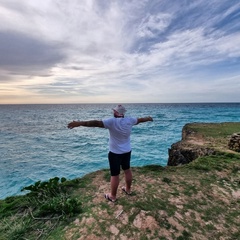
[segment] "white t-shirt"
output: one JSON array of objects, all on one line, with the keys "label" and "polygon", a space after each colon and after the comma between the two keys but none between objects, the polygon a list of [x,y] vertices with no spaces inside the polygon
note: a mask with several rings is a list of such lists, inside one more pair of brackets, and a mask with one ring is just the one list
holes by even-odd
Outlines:
[{"label": "white t-shirt", "polygon": [[126,117],[122,118],[111,118],[104,120],[103,121],[104,127],[108,129],[109,129],[110,138],[109,141],[109,151],[110,151],[117,154],[127,153],[127,152],[131,151],[130,136],[132,130],[132,126],[136,124],[137,122],[137,118],[129,117]]}]

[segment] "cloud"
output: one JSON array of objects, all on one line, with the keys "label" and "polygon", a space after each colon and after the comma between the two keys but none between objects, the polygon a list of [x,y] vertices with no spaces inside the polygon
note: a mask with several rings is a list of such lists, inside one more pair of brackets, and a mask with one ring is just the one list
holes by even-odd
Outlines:
[{"label": "cloud", "polygon": [[52,43],[47,43],[37,39],[15,32],[0,32],[0,53],[1,51],[0,60],[0,65],[2,70],[7,70],[12,73],[16,72],[19,74],[28,75],[36,73],[38,76],[39,72],[42,74],[47,70],[54,66],[55,64],[64,59],[64,55],[61,52],[59,46],[55,45]]},{"label": "cloud", "polygon": [[[204,1],[200,0],[190,1],[145,0],[119,1],[74,0],[70,1],[12,1],[2,0],[0,6],[0,72],[1,94],[7,97],[6,93],[13,89],[17,96],[17,89],[22,90],[19,96],[23,93],[32,96],[36,95],[36,101],[45,97],[50,102],[66,101],[75,102],[99,100],[106,101],[112,101],[120,96],[127,101],[175,101],[183,99],[191,101],[196,88],[200,99],[207,89],[218,88],[217,83],[225,84],[223,79],[233,81],[234,76],[239,76],[238,64],[240,53],[239,14],[240,4],[237,0],[229,1]],[[200,83],[203,78],[206,84],[203,88]],[[229,91],[235,92],[234,87],[228,87]],[[221,93],[223,88],[219,87],[219,91],[214,91]],[[221,99],[221,94],[214,99]],[[191,85],[191,90],[185,88]]]},{"label": "cloud", "polygon": [[159,36],[170,24],[171,20],[171,15],[169,14],[160,13],[162,14],[150,15],[145,17],[139,25],[138,34],[140,37],[155,38]]}]

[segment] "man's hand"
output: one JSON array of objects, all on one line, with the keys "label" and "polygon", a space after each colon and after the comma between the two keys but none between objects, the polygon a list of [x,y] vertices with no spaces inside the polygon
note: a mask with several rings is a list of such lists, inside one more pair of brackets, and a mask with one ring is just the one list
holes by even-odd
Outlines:
[{"label": "man's hand", "polygon": [[71,129],[76,127],[80,126],[79,123],[80,122],[74,121],[72,122],[70,122],[67,127]]},{"label": "man's hand", "polygon": [[153,121],[153,118],[149,116],[148,119],[148,121]]},{"label": "man's hand", "polygon": [[150,117],[139,118],[137,119],[137,123],[135,124],[137,124],[149,121],[153,121],[153,118],[149,116]]}]

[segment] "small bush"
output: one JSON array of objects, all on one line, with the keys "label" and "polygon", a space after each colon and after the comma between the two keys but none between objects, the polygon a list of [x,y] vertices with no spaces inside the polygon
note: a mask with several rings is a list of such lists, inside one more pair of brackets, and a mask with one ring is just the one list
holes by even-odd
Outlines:
[{"label": "small bush", "polygon": [[27,190],[31,192],[27,194],[29,198],[29,203],[31,203],[31,208],[36,207],[38,216],[41,216],[49,214],[57,214],[66,217],[67,215],[72,216],[76,213],[81,212],[81,204],[78,200],[74,198],[70,198],[70,197],[67,193],[67,189],[63,183],[66,182],[66,178],[60,178],[56,177],[44,182],[39,181],[32,185],[23,188],[22,191]]},{"label": "small bush", "polygon": [[48,236],[51,232],[61,226],[63,222],[69,221],[75,215],[82,212],[82,203],[76,198],[71,196],[71,189],[68,184],[74,185],[75,184],[63,178],[56,177],[44,182],[39,181],[22,189],[22,191],[29,191],[26,195],[20,196],[10,197],[0,201],[0,212],[1,216],[0,233],[0,239],[7,239],[11,240],[20,239],[45,239],[44,236]]}]

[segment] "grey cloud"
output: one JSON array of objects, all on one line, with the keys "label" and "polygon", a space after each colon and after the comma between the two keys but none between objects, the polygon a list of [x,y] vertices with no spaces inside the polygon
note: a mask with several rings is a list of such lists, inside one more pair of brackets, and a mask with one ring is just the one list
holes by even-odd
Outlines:
[{"label": "grey cloud", "polygon": [[14,32],[0,32],[0,70],[5,70],[9,71],[14,74],[21,74],[25,75],[32,74],[38,74],[42,75],[46,69],[53,67],[57,63],[61,62],[65,58],[58,44],[51,43],[47,43],[38,39],[33,38],[20,33]]}]

